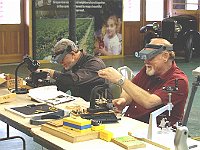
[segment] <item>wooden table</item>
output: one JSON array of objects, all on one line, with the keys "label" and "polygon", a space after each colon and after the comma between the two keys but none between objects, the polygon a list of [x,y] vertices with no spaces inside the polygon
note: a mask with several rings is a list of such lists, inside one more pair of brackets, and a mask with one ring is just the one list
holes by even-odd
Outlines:
[{"label": "wooden table", "polygon": [[[24,95],[17,95],[15,99],[11,102],[8,103],[0,104],[0,120],[30,136],[32,136],[34,141],[45,147],[49,149],[53,149],[60,150],[58,149],[81,150],[87,150],[91,149],[100,150],[108,149],[119,150],[124,149],[119,146],[115,144],[112,142],[107,142],[103,140],[99,139],[91,140],[82,142],[72,143],[66,141],[47,133],[40,130],[41,126],[31,125],[29,122],[29,118],[24,118],[9,111],[5,110],[6,107],[17,106],[25,105],[29,104],[38,103],[33,101],[32,101],[30,97],[26,94],[22,94]],[[134,133],[146,134],[147,132],[148,124],[126,117],[122,117],[120,121],[118,123],[106,124],[106,130],[107,130],[111,131],[114,135],[114,137],[116,137],[128,135],[129,130],[130,131]],[[188,139],[188,146],[195,144],[199,146],[197,148],[193,148],[192,150],[196,150],[200,148],[200,142],[190,139]],[[153,150],[158,150],[162,149],[153,145],[146,143],[146,148],[141,148],[141,150],[144,149]],[[170,142],[169,142],[172,148],[173,149],[174,149],[173,144],[174,134],[172,135],[165,135]],[[9,92],[7,90],[7,89],[0,87],[0,94]],[[64,109],[69,104],[65,103],[57,106]],[[163,138],[159,138],[158,141],[159,141]]]}]

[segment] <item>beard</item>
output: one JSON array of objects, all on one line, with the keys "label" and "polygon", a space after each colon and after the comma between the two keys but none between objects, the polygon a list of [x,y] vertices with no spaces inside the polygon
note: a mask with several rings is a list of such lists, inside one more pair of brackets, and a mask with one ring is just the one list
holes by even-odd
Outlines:
[{"label": "beard", "polygon": [[150,65],[147,66],[146,64],[146,74],[149,76],[151,76],[155,75],[155,68],[154,70],[153,66],[148,66]]}]

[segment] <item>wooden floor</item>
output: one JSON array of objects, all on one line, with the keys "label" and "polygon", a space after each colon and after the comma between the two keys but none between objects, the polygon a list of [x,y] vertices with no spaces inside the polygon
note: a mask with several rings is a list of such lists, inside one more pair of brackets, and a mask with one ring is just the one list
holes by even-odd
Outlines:
[{"label": "wooden floor", "polygon": [[[199,125],[200,127],[200,122],[199,118],[200,114],[200,89],[197,89],[192,108],[189,118],[188,122],[189,134],[193,137],[200,136]],[[112,66],[115,68],[117,68],[125,65],[131,68],[134,72],[136,74],[140,69],[143,65],[143,61],[139,60],[132,56],[127,57],[112,59],[104,59],[104,63],[105,62],[107,66]],[[185,63],[183,59],[182,61],[181,59],[176,60],[178,66],[185,72],[189,79],[190,91],[192,86],[192,82],[196,80],[192,75],[192,70],[193,70],[199,66],[200,66],[200,59],[198,58],[193,58],[191,62],[189,63]],[[11,135],[19,135],[23,136],[26,140],[26,145],[27,150],[42,150],[42,147],[33,141],[31,137],[29,137],[13,128],[11,128],[11,132],[10,130]],[[22,146],[22,144],[21,140],[17,139],[16,140],[4,141],[0,142],[0,150],[20,150]],[[14,74],[15,68],[16,68],[16,64],[11,64],[7,65],[0,65],[0,73],[10,73]],[[24,78],[28,76],[30,73],[27,68],[25,64],[23,66],[19,68],[19,72],[18,75]],[[0,123],[0,137],[6,137],[6,124],[1,122]],[[41,68],[46,68],[46,67],[54,69],[61,69],[61,66],[59,66],[51,64],[41,64]],[[190,97],[190,92],[189,95]]]}]

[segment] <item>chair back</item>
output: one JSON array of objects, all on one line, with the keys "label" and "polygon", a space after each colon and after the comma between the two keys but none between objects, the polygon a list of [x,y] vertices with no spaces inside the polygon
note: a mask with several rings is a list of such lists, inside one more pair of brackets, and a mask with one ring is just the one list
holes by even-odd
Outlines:
[{"label": "chair back", "polygon": [[126,66],[121,66],[123,67],[119,67],[117,70],[126,78],[130,80],[133,79],[134,75],[133,71],[128,67]]}]

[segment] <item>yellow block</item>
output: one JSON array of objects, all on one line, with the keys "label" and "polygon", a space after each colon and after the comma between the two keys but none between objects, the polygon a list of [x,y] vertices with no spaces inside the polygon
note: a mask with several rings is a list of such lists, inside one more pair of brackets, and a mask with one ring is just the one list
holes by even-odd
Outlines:
[{"label": "yellow block", "polygon": [[82,126],[86,125],[91,124],[91,120],[84,119],[80,117],[65,117],[67,118],[63,118],[63,122],[65,122],[73,124],[80,126]]},{"label": "yellow block", "polygon": [[8,94],[7,94],[0,96],[0,103],[3,103],[8,102],[12,99],[16,97],[16,93],[10,93]]},{"label": "yellow block", "polygon": [[109,131],[105,130],[101,130],[100,133],[100,139],[110,142],[113,137],[113,133]]},{"label": "yellow block", "polygon": [[98,126],[92,126],[92,128],[90,128],[94,131],[98,131],[103,130],[105,129],[105,125],[100,125]]},{"label": "yellow block", "polygon": [[84,133],[92,131],[91,130],[91,128],[89,128],[81,130],[67,126],[63,126],[63,128],[65,128],[69,130],[75,131],[80,133]]}]

